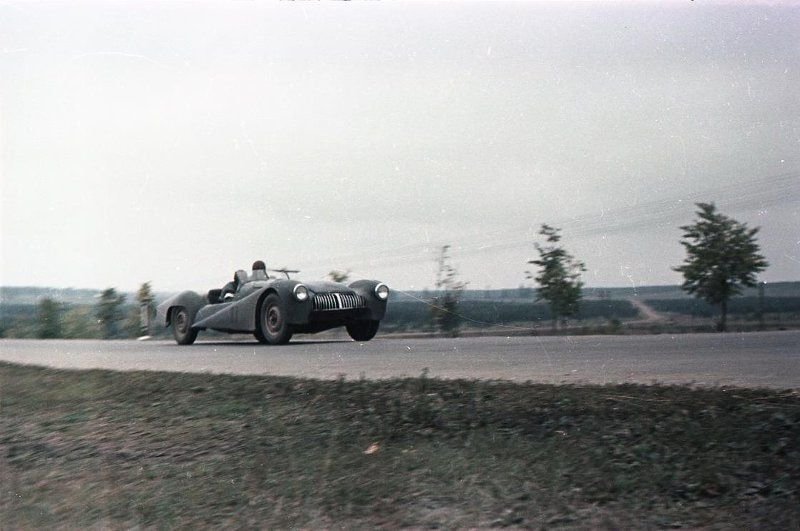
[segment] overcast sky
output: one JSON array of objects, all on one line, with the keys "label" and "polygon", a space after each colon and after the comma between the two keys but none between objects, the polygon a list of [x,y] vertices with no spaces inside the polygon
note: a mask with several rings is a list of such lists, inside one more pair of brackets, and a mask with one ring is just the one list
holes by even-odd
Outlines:
[{"label": "overcast sky", "polygon": [[587,265],[587,286],[678,284],[681,276],[670,269],[685,259],[678,226],[693,221],[696,201],[715,201],[722,212],[761,229],[760,244],[771,265],[762,280],[800,280],[800,8],[785,4],[744,6],[704,2],[584,3],[492,2],[334,3],[223,1],[203,4],[187,2],[0,2],[0,136],[2,183],[0,285],[134,289],[147,280],[159,291],[218,287],[255,259],[302,270],[301,278],[322,278],[332,269],[351,270],[354,278],[378,278],[401,290],[434,286],[436,249],[451,244],[452,262],[472,288],[530,286],[525,276],[541,222],[561,227],[564,245]]}]

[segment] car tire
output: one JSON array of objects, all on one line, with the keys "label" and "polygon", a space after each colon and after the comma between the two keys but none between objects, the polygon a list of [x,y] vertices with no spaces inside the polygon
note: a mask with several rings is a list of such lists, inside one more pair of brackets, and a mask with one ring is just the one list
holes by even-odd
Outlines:
[{"label": "car tire", "polygon": [[272,345],[279,345],[288,343],[292,336],[292,331],[286,319],[287,315],[285,306],[277,294],[272,293],[265,297],[261,304],[258,316],[257,329],[255,333],[256,338],[260,341],[262,336],[265,343]]},{"label": "car tire", "polygon": [[195,340],[198,334],[196,329],[191,328],[192,323],[187,310],[185,307],[180,306],[172,309],[171,312],[171,322],[173,330],[173,334],[176,341],[179,345],[191,345]]},{"label": "car tire", "polygon": [[354,341],[370,341],[376,334],[379,327],[380,321],[376,320],[362,320],[346,325],[347,332]]},{"label": "car tire", "polygon": [[263,335],[259,329],[258,325],[254,333],[254,337],[258,340],[258,342],[262,344],[266,344],[268,343],[267,338]]}]

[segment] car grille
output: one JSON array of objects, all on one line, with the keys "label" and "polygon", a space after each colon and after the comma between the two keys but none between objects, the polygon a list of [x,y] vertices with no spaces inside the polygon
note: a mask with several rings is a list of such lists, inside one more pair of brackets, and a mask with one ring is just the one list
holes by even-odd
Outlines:
[{"label": "car grille", "polygon": [[365,298],[357,294],[345,293],[325,293],[321,294],[316,294],[313,299],[313,311],[324,311],[363,308],[367,306]]}]

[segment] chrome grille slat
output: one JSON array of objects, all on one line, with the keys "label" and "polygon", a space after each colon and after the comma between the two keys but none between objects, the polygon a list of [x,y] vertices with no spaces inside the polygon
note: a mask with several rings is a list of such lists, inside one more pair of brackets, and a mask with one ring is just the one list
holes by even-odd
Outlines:
[{"label": "chrome grille slat", "polygon": [[342,310],[363,308],[366,307],[366,301],[363,296],[350,293],[342,293],[334,292],[332,293],[322,293],[316,294],[313,298],[313,311],[321,311]]}]

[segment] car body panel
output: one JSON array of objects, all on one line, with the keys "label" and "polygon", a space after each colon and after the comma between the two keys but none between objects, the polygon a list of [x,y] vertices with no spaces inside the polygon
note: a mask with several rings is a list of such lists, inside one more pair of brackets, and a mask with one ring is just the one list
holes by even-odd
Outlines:
[{"label": "car body panel", "polygon": [[157,320],[167,326],[171,325],[171,309],[178,307],[186,307],[189,317],[193,323],[194,319],[199,309],[208,304],[208,300],[195,292],[191,291],[185,291],[174,295],[162,303],[157,308]]}]

